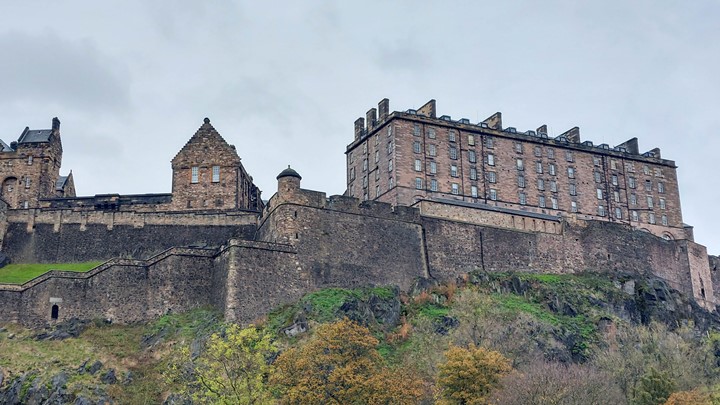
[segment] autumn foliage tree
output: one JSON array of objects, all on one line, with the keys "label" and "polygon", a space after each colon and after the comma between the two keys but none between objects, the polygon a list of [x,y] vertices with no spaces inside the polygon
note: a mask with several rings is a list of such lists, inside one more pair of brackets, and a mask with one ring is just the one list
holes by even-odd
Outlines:
[{"label": "autumn foliage tree", "polygon": [[418,403],[422,392],[421,382],[409,372],[404,370],[392,370],[385,365],[377,350],[378,340],[373,337],[368,329],[349,320],[345,319],[334,323],[319,326],[313,336],[304,344],[296,348],[291,348],[282,353],[275,362],[271,382],[279,391],[282,403],[293,404],[412,404]]},{"label": "autumn foliage tree", "polygon": [[488,396],[491,390],[499,386],[501,378],[509,373],[512,369],[510,361],[498,352],[479,347],[471,346],[467,348],[452,346],[445,352],[446,361],[440,365],[438,383],[439,387],[438,398],[438,404],[478,405],[488,403]]}]

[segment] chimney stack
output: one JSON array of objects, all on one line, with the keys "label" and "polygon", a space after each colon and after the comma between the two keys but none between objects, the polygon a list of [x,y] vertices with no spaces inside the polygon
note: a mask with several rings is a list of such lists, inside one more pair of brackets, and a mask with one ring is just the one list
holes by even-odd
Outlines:
[{"label": "chimney stack", "polygon": [[52,120],[52,130],[55,131],[59,131],[60,127],[60,122],[58,118],[56,117],[55,116]]},{"label": "chimney stack", "polygon": [[354,124],[354,128],[355,140],[356,140],[360,139],[363,133],[365,125],[365,120],[361,117],[356,120]]},{"label": "chimney stack", "polygon": [[381,121],[385,120],[388,117],[389,113],[389,99],[385,98],[384,99],[380,101],[378,105],[379,119]]},{"label": "chimney stack", "polygon": [[366,122],[368,131],[372,130],[376,125],[377,121],[377,111],[375,108],[371,108],[366,114]]}]

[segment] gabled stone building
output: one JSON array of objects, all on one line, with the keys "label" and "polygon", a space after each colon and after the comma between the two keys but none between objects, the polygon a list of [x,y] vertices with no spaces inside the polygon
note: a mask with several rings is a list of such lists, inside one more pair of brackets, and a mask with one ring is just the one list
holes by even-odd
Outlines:
[{"label": "gabled stone building", "polygon": [[74,181],[71,173],[67,176],[59,176],[62,159],[62,144],[60,134],[60,121],[53,117],[51,129],[34,130],[26,127],[18,139],[8,144],[0,139],[0,176],[2,184],[0,195],[10,208],[33,208],[38,206],[40,199],[58,197],[75,197]]}]

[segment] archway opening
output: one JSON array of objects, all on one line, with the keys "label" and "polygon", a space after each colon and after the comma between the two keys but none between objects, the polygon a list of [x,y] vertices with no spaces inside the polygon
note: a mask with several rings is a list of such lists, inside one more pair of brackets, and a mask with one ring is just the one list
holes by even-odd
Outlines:
[{"label": "archway opening", "polygon": [[59,315],[59,308],[57,304],[54,304],[51,309],[51,319],[56,320],[58,319]]}]

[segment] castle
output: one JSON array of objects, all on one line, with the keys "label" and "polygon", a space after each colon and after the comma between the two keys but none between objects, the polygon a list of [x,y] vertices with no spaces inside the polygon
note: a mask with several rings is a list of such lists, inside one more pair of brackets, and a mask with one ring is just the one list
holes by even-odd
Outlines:
[{"label": "castle", "polygon": [[662,159],[659,148],[640,154],[637,138],[614,147],[581,140],[577,126],[555,138],[548,137],[546,125],[524,133],[503,125],[500,112],[477,124],[437,115],[434,99],[417,110],[391,112],[386,98],[355,122],[355,136],[347,148],[347,192],[340,197],[301,188],[301,175],[289,167],[278,174],[277,192],[265,203],[234,148],[225,141],[207,119],[172,160],[172,193],[164,194],[75,196],[72,174],[59,176],[62,151],[59,120],[53,119],[52,130],[25,130],[16,143],[1,143],[0,164],[4,182],[0,202],[0,234],[3,252],[14,262],[68,262],[107,260],[87,273],[52,271],[21,285],[0,285],[0,321],[39,326],[73,317],[107,319],[120,323],[136,322],[200,306],[212,306],[224,312],[227,321],[250,322],[266,314],[272,307],[293,301],[318,288],[394,285],[407,290],[420,280],[451,281],[469,271],[594,272],[653,275],[694,298],[702,308],[715,310],[714,278],[718,260],[708,255],[705,247],[693,241],[692,228],[682,222],[675,162]]}]

